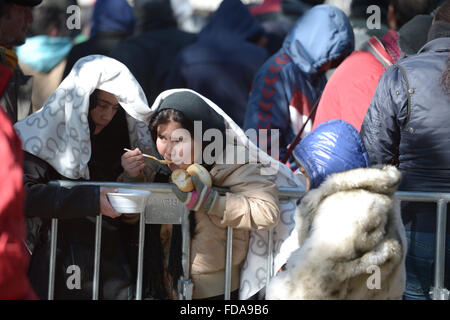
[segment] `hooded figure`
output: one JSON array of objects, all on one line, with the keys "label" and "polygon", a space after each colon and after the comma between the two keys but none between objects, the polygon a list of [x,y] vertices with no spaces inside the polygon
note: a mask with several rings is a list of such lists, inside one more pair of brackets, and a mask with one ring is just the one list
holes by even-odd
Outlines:
[{"label": "hooded figure", "polygon": [[367,168],[369,164],[367,153],[357,130],[347,122],[340,120],[331,120],[320,125],[303,139],[295,149],[294,155],[300,167],[308,178],[311,188],[302,198],[295,215],[299,247],[289,258],[287,263],[271,281],[267,289],[266,299],[401,299],[405,286],[406,275],[405,271],[406,239],[398,202],[394,198],[394,193],[400,184],[401,174],[395,167]]},{"label": "hooded figure", "polygon": [[208,23],[199,34],[199,38],[197,42],[183,50],[179,55],[172,68],[167,81],[167,88],[190,88],[214,101],[240,126],[242,126],[249,93],[253,77],[258,69],[268,57],[268,51],[256,44],[264,34],[263,29],[255,18],[251,16],[247,7],[238,0],[225,0],[221,4]]},{"label": "hooded figure", "polygon": [[109,56],[111,51],[123,40],[133,34],[136,21],[133,10],[126,0],[97,0],[94,7],[90,37],[87,41],[75,45],[68,54],[66,66],[63,75],[63,79],[67,76],[76,62],[81,58],[88,55],[99,54]]},{"label": "hooded figure", "polygon": [[369,159],[363,143],[357,130],[350,124],[342,120],[330,120],[314,130],[301,141],[294,149],[294,158],[299,165],[304,168],[310,181],[310,188],[316,188],[330,175],[334,173],[369,166]]},{"label": "hooded figure", "polygon": [[173,12],[170,2],[166,0],[141,0],[135,2],[135,13],[138,18],[138,35],[128,38],[115,48],[111,53],[111,57],[120,61],[126,65],[140,83],[146,95],[148,101],[154,101],[159,94],[164,90],[166,81],[172,66],[179,52],[184,48],[197,40],[197,35],[195,34],[182,31],[177,27],[177,23],[173,16]]},{"label": "hooded figure", "polygon": [[47,1],[33,9],[33,23],[31,24],[25,44],[16,48],[20,66],[25,74],[33,76],[33,84],[31,100],[32,102],[33,112],[41,108],[47,98],[54,92],[61,82],[63,73],[66,63],[66,58],[73,46],[72,41],[76,31],[67,29],[67,16],[66,9],[72,5],[76,4],[76,0],[52,0]]},{"label": "hooded figure", "polygon": [[[39,111],[16,123],[15,128],[21,139],[25,153],[24,168],[24,182],[27,192],[24,215],[28,218],[28,233],[27,244],[32,254],[30,269],[30,278],[40,298],[47,298],[49,233],[50,218],[59,218],[58,248],[55,283],[55,298],[66,299],[91,299],[95,230],[94,217],[105,213],[107,199],[105,195],[109,190],[95,186],[78,186],[70,189],[48,184],[52,180],[75,180],[116,181],[122,171],[120,159],[124,149],[136,146],[149,152],[150,135],[146,124],[151,114],[142,89],[127,68],[117,60],[95,54],[79,60],[67,77]],[[127,219],[114,219],[104,215],[102,231],[103,240],[100,288],[100,298],[111,299],[130,299],[134,271],[128,256],[132,249],[134,241],[130,230],[134,225],[123,224]],[[71,264],[81,268],[81,289],[69,290],[66,285],[67,277],[72,275],[66,270]],[[105,92],[116,99],[116,105],[104,100]],[[111,108],[117,111],[107,111],[99,119],[98,112]],[[105,114],[113,117],[107,119]]]},{"label": "hooded figure", "polygon": [[[335,67],[354,50],[354,38],[352,28],[346,15],[338,7],[327,5],[317,5],[300,17],[285,39],[282,48],[264,63],[255,76],[245,115],[244,130],[253,129],[268,129],[270,134],[266,143],[258,145],[278,159],[283,157],[287,151],[287,147],[293,140],[308,117],[313,106],[319,98],[326,83],[325,72],[329,69]],[[270,141],[272,136],[271,129],[279,130],[279,150],[272,150]],[[304,129],[303,136],[311,130],[311,121]],[[278,138],[274,134],[273,139]]]},{"label": "hooded figure", "polygon": [[[231,191],[219,196],[214,189],[207,188],[206,192],[198,190],[197,196],[174,189],[173,191],[190,210],[191,226],[190,276],[194,284],[193,299],[214,297],[224,293],[224,279],[226,236],[226,226],[235,228],[233,235],[233,253],[231,290],[236,294],[236,289],[240,288],[239,299],[247,299],[264,287],[264,283],[267,266],[268,234],[267,229],[274,228],[274,264],[275,270],[284,264],[291,251],[295,249],[287,239],[293,229],[293,215],[295,207],[295,200],[278,200],[277,187],[301,187],[300,182],[287,167],[281,164],[256,147],[233,120],[212,101],[191,90],[185,89],[174,89],[162,92],[152,106],[153,115],[150,121],[151,132],[157,131],[154,137],[159,152],[154,155],[168,159],[167,150],[184,144],[188,139],[177,142],[169,147],[160,147],[168,144],[174,136],[166,136],[165,129],[176,123],[186,123],[180,127],[195,132],[190,134],[196,145],[198,137],[202,139],[202,158],[196,158],[211,174],[213,186],[227,188]],[[181,274],[172,271],[178,263],[172,252],[180,259],[180,251],[173,250],[172,245],[175,241],[177,232],[174,225],[169,258],[167,265],[173,282]],[[171,164],[155,174],[155,182],[168,182],[171,171],[176,168]],[[171,121],[159,120],[165,118],[164,114],[175,111],[182,113],[183,117],[174,115]],[[214,134],[214,140],[206,145],[208,131]],[[202,126],[201,131],[196,127],[195,121],[201,121]],[[192,205],[187,199],[201,199]],[[194,130],[188,126],[189,122],[194,122]],[[200,131],[203,135],[197,136]]]}]

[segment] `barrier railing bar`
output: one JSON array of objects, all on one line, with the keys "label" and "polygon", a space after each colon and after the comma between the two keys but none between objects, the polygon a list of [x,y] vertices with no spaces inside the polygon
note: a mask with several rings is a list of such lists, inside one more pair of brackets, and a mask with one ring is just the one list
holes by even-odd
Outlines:
[{"label": "barrier railing bar", "polygon": [[436,202],[440,200],[442,200],[446,202],[450,202],[450,193],[446,193],[424,192],[418,192],[398,191],[396,192],[395,193],[395,197],[400,200],[402,201],[423,202]]},{"label": "barrier railing bar", "polygon": [[98,300],[99,292],[99,284],[100,262],[101,247],[102,225],[102,215],[100,215],[96,217],[96,223],[95,246],[94,266],[93,285],[93,300]]},{"label": "barrier railing bar", "polygon": [[145,234],[145,209],[144,211],[140,213],[139,232],[139,237],[138,258],[138,264],[137,279],[136,296],[136,300],[142,300],[142,292],[143,270],[143,260],[144,256]]},{"label": "barrier railing bar", "polygon": [[[436,253],[436,260],[433,299],[448,299],[449,291],[444,286],[446,221],[447,204],[450,200],[450,193],[414,192],[397,191],[395,195],[398,200],[402,201],[425,202],[437,202]],[[178,289],[179,300],[192,299],[193,284],[190,280],[190,246],[189,211],[184,208],[181,226],[182,230],[182,257],[183,275],[178,281]],[[78,185],[98,185],[106,187],[114,187],[150,189],[155,192],[172,193],[170,184],[160,183],[133,183],[111,182],[77,182],[61,180],[49,183],[69,188]],[[50,257],[49,286],[48,297],[51,301],[54,297],[54,288],[58,219],[52,219],[52,227]],[[231,288],[232,246],[233,228],[227,227],[227,240],[225,286],[225,299],[230,299]],[[101,240],[101,216],[98,216],[96,226],[96,245],[94,271],[94,284],[93,293],[94,299],[98,299],[98,284]],[[137,288],[136,297],[140,300],[142,292],[143,254],[144,232],[139,234],[139,254]],[[273,276],[273,230],[268,230],[268,250],[266,284]],[[294,188],[285,187],[279,189],[279,199],[299,199],[305,192],[301,187]],[[145,228],[144,213],[141,214],[140,231]],[[225,193],[227,189],[217,188],[218,193]]]},{"label": "barrier railing bar", "polygon": [[233,228],[231,227],[227,227],[227,240],[226,255],[225,276],[225,289],[224,300],[230,300],[231,296],[231,289],[232,271],[231,273],[232,267],[232,248],[233,232]]},{"label": "barrier railing bar", "polygon": [[48,300],[53,300],[54,298],[55,271],[56,263],[56,257],[57,241],[58,223],[58,219],[54,218],[52,218],[51,227],[51,233],[50,256],[49,276],[48,295]]}]

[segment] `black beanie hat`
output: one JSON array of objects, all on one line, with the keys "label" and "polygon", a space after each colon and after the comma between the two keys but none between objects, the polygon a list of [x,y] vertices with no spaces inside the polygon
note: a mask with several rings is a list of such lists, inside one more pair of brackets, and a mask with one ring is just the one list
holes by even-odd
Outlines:
[{"label": "black beanie hat", "polygon": [[154,114],[154,116],[159,112],[165,109],[174,109],[183,113],[187,118],[193,122],[196,121],[202,121],[202,131],[204,132],[209,129],[217,129],[224,133],[225,133],[225,125],[224,118],[221,116],[201,98],[198,95],[188,91],[174,93],[163,99],[159,106]]}]

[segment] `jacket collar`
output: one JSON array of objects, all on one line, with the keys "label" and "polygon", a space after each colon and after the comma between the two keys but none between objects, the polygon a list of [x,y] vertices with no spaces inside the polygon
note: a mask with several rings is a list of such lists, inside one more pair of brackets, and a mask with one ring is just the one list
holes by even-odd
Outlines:
[{"label": "jacket collar", "polygon": [[433,51],[436,52],[449,52],[450,50],[450,37],[446,37],[444,38],[439,38],[432,40],[428,42],[420,49],[418,53]]}]

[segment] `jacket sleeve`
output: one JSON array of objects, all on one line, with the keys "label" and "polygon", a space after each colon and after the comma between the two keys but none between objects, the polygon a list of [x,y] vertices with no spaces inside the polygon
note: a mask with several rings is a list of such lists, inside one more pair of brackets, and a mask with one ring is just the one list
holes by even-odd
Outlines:
[{"label": "jacket sleeve", "polygon": [[23,201],[25,196],[22,183],[23,171],[22,166],[23,160],[23,156],[20,139],[15,133],[11,123],[6,115],[0,107],[0,153],[1,157],[0,176],[0,209],[0,300],[19,299],[34,299],[36,296],[28,280],[27,275],[29,256],[24,246],[23,241],[25,234],[25,224],[23,214]]},{"label": "jacket sleeve", "polygon": [[95,216],[99,215],[100,207],[99,199],[100,195],[100,188],[97,186],[77,186],[70,189],[52,185],[48,185],[48,182],[56,179],[51,177],[52,167],[44,161],[26,152],[24,164],[24,185],[26,189],[25,216],[30,217],[53,218],[79,218],[89,216]]},{"label": "jacket sleeve", "polygon": [[400,142],[400,131],[402,126],[406,123],[407,117],[407,86],[401,72],[397,66],[393,66],[386,71],[381,77],[374,95],[361,127],[361,136],[369,156],[371,165],[378,164],[398,164],[398,150]]},{"label": "jacket sleeve", "polygon": [[290,142],[289,129],[290,118],[289,111],[289,94],[282,78],[284,74],[280,70],[276,63],[269,60],[256,74],[253,82],[253,86],[246,109],[246,114],[244,124],[244,130],[253,129],[258,133],[260,129],[267,129],[267,140],[263,137],[257,136],[258,140],[256,144],[270,155],[273,154],[271,139],[275,139],[270,130],[279,130],[279,156],[274,158],[281,158],[284,150]]},{"label": "jacket sleeve", "polygon": [[241,166],[237,166],[224,180],[220,187],[229,188],[231,192],[226,192],[225,211],[222,220],[212,217],[212,221],[217,225],[222,227],[226,226],[249,230],[265,230],[273,227],[279,222],[280,214],[278,196],[278,188],[274,181],[276,177],[270,176],[262,176],[260,172],[261,167],[256,164],[246,164]]}]

